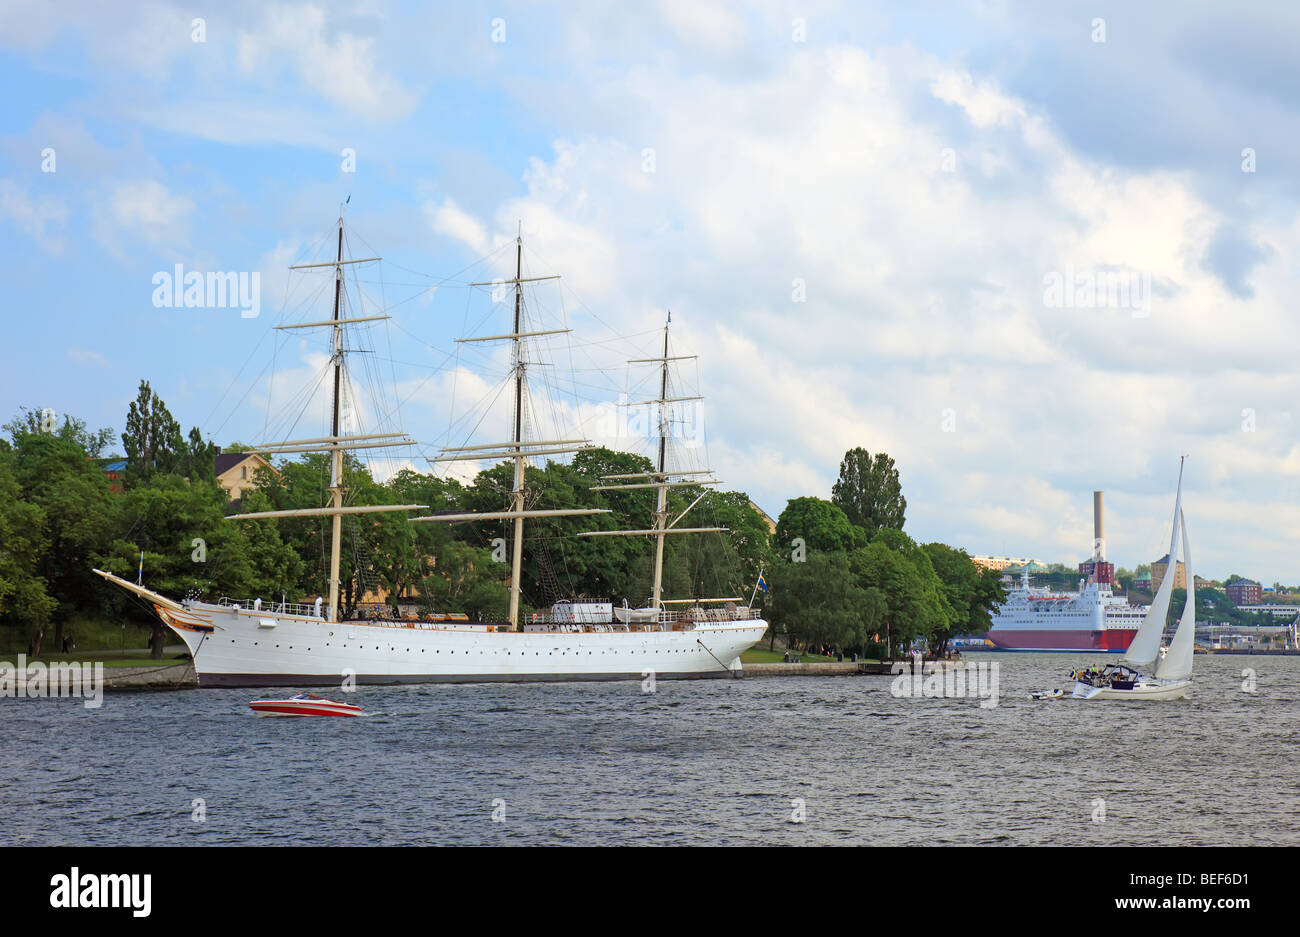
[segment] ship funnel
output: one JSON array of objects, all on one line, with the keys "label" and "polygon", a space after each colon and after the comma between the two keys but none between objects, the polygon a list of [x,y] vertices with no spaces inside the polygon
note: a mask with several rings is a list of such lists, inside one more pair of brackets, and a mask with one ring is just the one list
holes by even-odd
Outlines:
[{"label": "ship funnel", "polygon": [[1104,499],[1104,491],[1094,491],[1093,495],[1094,507],[1094,560],[1101,561],[1105,560]]}]

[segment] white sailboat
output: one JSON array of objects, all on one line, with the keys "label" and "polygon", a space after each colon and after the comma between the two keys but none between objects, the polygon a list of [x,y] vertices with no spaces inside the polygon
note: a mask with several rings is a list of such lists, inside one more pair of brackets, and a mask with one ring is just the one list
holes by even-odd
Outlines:
[{"label": "white sailboat", "polygon": [[[1187,530],[1181,507],[1182,459],[1180,469],[1167,571],[1143,622],[1124,656],[1125,664],[1112,664],[1103,668],[1077,669],[1071,675],[1074,680],[1073,698],[1089,700],[1123,699],[1132,700],[1172,700],[1185,698],[1192,686],[1195,630],[1195,588]],[[1186,601],[1173,639],[1166,650],[1161,643],[1178,564],[1177,549],[1180,539],[1186,580]],[[1146,672],[1154,665],[1154,674]]]},{"label": "white sailboat", "polygon": [[614,609],[611,602],[558,601],[549,612],[535,614],[521,627],[520,590],[524,521],[528,518],[601,514],[609,511],[589,508],[530,510],[525,507],[524,469],[528,459],[577,451],[590,443],[573,439],[524,440],[523,416],[526,374],[525,339],[569,330],[528,330],[524,321],[523,284],[545,278],[522,277],[522,241],[518,241],[514,293],[513,331],[461,341],[511,341],[515,408],[510,441],[445,449],[433,462],[513,461],[513,486],[506,511],[438,514],[408,518],[420,522],[510,521],[513,535],[507,622],[417,621],[380,618],[343,618],[339,611],[340,520],[344,515],[426,509],[428,505],[343,505],[343,451],[413,444],[403,433],[343,435],[340,431],[340,391],[345,365],[344,327],[389,317],[343,315],[344,266],[378,259],[344,260],[343,223],[340,216],[337,257],[329,263],[302,265],[335,267],[333,318],[277,327],[333,329],[332,433],[326,437],[287,441],[254,449],[268,455],[322,451],[331,452],[330,504],[322,508],[238,514],[227,519],[327,516],[332,518],[328,603],[265,603],[260,599],[207,601],[189,598],[179,602],[105,571],[97,574],[149,602],[161,619],[190,649],[201,686],[317,686],[394,683],[643,679],[649,673],[660,679],[738,675],[741,653],[761,639],[768,624],[741,600],[720,600],[722,608],[696,606],[683,611],[667,609],[660,596],[664,535],[723,528],[677,528],[667,520],[666,491],[694,473],[669,472],[664,466],[669,406],[676,400],[667,394],[667,329],[660,398],[645,403],[659,406],[661,432],[658,471],[645,474],[645,483],[611,487],[651,487],[659,489],[654,529],[592,533],[655,536],[657,545],[651,606],[633,613]]}]

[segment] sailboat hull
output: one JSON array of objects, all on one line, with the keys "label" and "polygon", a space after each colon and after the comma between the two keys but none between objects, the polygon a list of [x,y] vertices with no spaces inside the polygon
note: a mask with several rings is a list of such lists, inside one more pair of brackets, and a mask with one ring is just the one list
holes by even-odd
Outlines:
[{"label": "sailboat hull", "polygon": [[1191,688],[1191,680],[1167,681],[1154,680],[1149,682],[1139,682],[1131,688],[1123,689],[1104,686],[1098,686],[1076,681],[1072,693],[1073,698],[1087,700],[1151,700],[1156,701],[1184,699]]},{"label": "sailboat hull", "polygon": [[318,619],[188,601],[184,614],[157,606],[159,617],[189,645],[201,686],[339,686],[347,679],[359,684],[584,681],[635,679],[676,679],[732,676],[741,673],[740,654],[762,638],[767,623],[760,619],[700,622],[687,630],[603,631],[495,631],[492,626],[353,621],[331,623]]}]

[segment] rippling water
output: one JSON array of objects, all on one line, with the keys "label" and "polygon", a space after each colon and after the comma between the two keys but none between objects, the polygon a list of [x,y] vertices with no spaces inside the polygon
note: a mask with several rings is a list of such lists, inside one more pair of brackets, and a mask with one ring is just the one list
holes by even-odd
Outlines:
[{"label": "rippling water", "polygon": [[[1172,703],[1031,702],[1027,689],[1063,685],[1062,673],[1085,658],[1066,655],[979,654],[970,659],[1001,664],[999,706],[984,710],[973,700],[893,698],[888,677],[764,678],[659,683],[655,694],[643,694],[639,683],[449,686],[362,688],[349,698],[369,712],[358,719],[280,719],[254,716],[245,704],[265,692],[232,689],[110,694],[97,712],[69,700],[0,700],[0,815],[10,843],[41,844],[1056,844],[1300,844],[1300,657],[1197,656],[1194,699]],[[1257,692],[1242,691],[1242,669],[1258,671]],[[204,822],[192,819],[195,798],[205,801]],[[496,799],[504,801],[504,823],[491,820]],[[790,822],[800,797],[806,822]]]}]

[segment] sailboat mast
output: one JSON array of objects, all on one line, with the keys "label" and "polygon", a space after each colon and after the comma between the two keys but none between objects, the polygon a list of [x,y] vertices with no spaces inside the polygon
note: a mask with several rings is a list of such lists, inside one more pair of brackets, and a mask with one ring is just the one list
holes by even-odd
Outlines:
[{"label": "sailboat mast", "polygon": [[661,609],[662,569],[665,538],[667,486],[665,473],[666,463],[667,420],[667,395],[669,347],[669,324],[671,320],[669,312],[669,320],[665,325],[663,359],[661,366],[661,391],[659,409],[659,448],[657,468],[659,473],[655,515],[656,545],[656,552],[652,598],[652,607],[657,610]]},{"label": "sailboat mast", "polygon": [[1171,541],[1169,553],[1170,566],[1166,573],[1176,576],[1176,565],[1175,552],[1177,545],[1181,515],[1180,507],[1181,503],[1181,481],[1186,456],[1180,456],[1180,465],[1178,481],[1176,492],[1176,501],[1174,515],[1174,523],[1171,533]]},{"label": "sailboat mast", "polygon": [[[341,213],[338,225],[338,243],[335,270],[336,279],[333,312],[333,349],[334,365],[332,407],[332,436],[337,440],[340,435],[340,389],[343,351],[340,318],[342,283],[343,235],[343,221]],[[340,583],[341,514],[335,513],[332,517],[328,620],[332,623],[338,620],[338,603]],[[331,506],[336,509],[342,508],[342,467],[343,451],[336,444],[331,455]]]},{"label": "sailboat mast", "polygon": [[512,568],[508,618],[511,630],[518,631],[522,554],[524,495],[524,468],[525,456],[521,447],[524,368],[522,341],[522,238],[520,234],[517,238],[517,264],[515,282],[514,349],[515,393],[515,415],[512,440],[514,444],[514,480],[512,494],[512,510],[521,514],[514,518],[512,548]]}]

